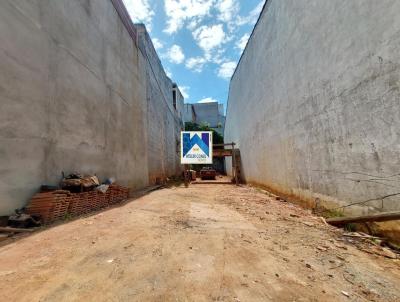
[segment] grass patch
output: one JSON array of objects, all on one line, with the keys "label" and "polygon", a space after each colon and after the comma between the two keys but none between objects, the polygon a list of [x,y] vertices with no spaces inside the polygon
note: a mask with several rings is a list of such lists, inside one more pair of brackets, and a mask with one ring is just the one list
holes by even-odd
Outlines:
[{"label": "grass patch", "polygon": [[352,223],[349,223],[344,225],[344,230],[348,232],[355,232],[357,231],[357,227],[356,224]]},{"label": "grass patch", "polygon": [[64,221],[66,222],[70,221],[74,218],[70,213],[66,213],[63,218]]},{"label": "grass patch", "polygon": [[343,217],[345,216],[343,212],[344,211],[338,210],[332,209],[334,210],[327,210],[323,212],[323,217],[326,218],[330,218]]}]

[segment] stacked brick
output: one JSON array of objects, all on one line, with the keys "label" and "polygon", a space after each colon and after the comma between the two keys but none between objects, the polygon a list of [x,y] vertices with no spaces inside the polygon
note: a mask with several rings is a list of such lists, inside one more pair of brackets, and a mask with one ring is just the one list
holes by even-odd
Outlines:
[{"label": "stacked brick", "polygon": [[128,198],[129,193],[129,189],[118,185],[113,185],[115,184],[111,185],[110,186],[106,194],[109,193],[108,200],[108,204],[110,205],[118,203]]},{"label": "stacked brick", "polygon": [[68,215],[73,216],[80,216],[121,202],[129,197],[129,189],[118,185],[113,184],[109,186],[107,192],[103,193],[98,191],[94,191],[79,193],[70,193],[66,191],[57,191],[46,193],[39,193],[34,196],[26,209],[28,214],[40,216],[45,225],[64,218]]},{"label": "stacked brick", "polygon": [[68,212],[69,207],[69,203],[70,193],[65,191],[53,191],[55,192],[42,193],[36,194],[31,200],[26,210],[27,214],[33,215],[40,216],[43,223],[48,224],[61,219],[65,218]]},{"label": "stacked brick", "polygon": [[93,208],[92,203],[89,203],[90,197],[89,199],[89,194],[93,192],[84,192],[82,193],[78,193],[72,194],[70,201],[69,210],[69,214],[71,214],[71,216],[77,216],[89,213],[92,211],[97,210]]}]

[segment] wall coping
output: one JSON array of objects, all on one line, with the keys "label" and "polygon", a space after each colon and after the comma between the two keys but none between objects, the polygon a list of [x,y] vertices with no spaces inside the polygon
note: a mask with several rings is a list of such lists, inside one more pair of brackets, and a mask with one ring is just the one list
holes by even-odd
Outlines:
[{"label": "wall coping", "polygon": [[123,24],[134,42],[137,43],[137,34],[136,29],[130,16],[123,2],[123,0],[109,0],[111,1],[119,16]]}]

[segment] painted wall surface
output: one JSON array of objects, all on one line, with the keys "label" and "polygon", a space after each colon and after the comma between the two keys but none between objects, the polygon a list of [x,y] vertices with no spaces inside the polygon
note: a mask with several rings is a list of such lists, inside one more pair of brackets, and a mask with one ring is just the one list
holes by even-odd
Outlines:
[{"label": "painted wall surface", "polygon": [[147,127],[153,123],[147,121],[148,104],[146,98],[146,60],[127,31],[110,0],[87,1],[75,0],[5,0],[0,3],[0,215],[10,214],[15,209],[24,205],[42,184],[58,184],[62,172],[96,173],[100,178],[115,177],[119,183],[135,189],[145,186],[149,183]]},{"label": "painted wall surface", "polygon": [[373,0],[332,1],[292,0],[269,0],[266,5],[233,77],[231,81],[224,140],[238,143],[242,159],[242,171],[246,181],[264,185],[278,192],[306,201],[313,207],[317,197],[328,207],[372,200],[357,207],[347,208],[353,213],[365,213],[371,211],[400,210],[400,183],[400,1],[394,0],[377,1]]},{"label": "painted wall surface", "polygon": [[149,182],[153,184],[162,182],[168,177],[181,174],[182,166],[180,163],[180,132],[183,127],[183,123],[182,119],[183,113],[183,97],[177,87],[177,105],[174,109],[173,102],[173,83],[169,77],[165,73],[155,49],[147,32],[143,25],[137,25],[139,41],[139,47],[141,52],[145,58],[146,84],[147,128]]}]

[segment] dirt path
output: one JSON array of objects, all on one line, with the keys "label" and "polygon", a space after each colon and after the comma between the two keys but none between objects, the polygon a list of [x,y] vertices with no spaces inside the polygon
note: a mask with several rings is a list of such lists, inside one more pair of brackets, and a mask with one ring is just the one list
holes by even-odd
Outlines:
[{"label": "dirt path", "polygon": [[120,207],[114,208],[93,216],[76,220],[32,235],[0,248],[0,293],[2,301],[351,301],[400,301],[400,274],[398,261],[371,255],[341,241],[340,233],[296,206],[275,200],[254,189],[227,185],[196,185],[189,188],[173,188],[156,191]]}]

